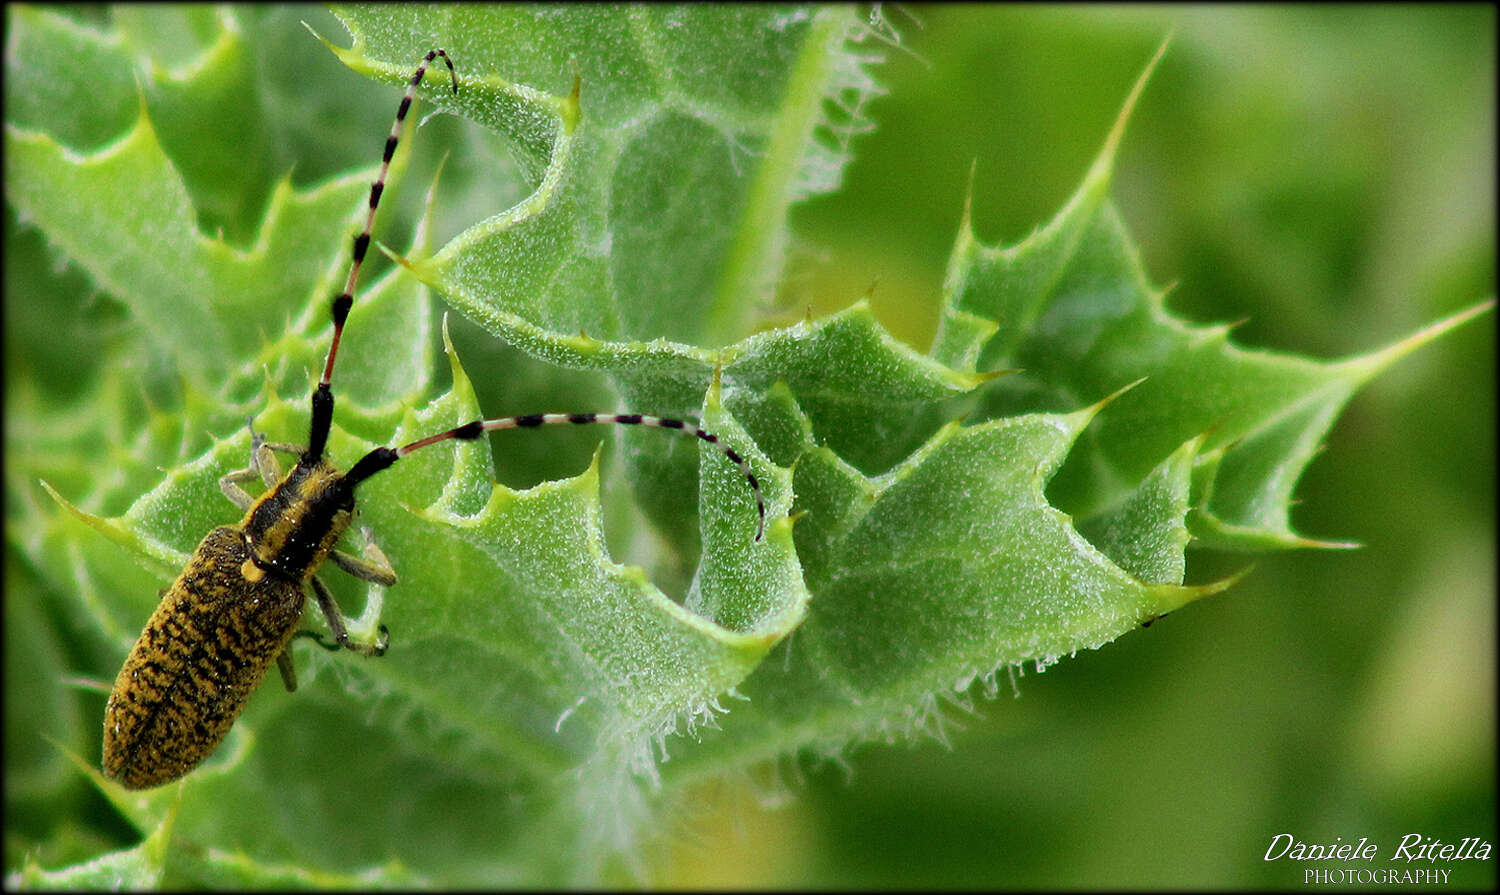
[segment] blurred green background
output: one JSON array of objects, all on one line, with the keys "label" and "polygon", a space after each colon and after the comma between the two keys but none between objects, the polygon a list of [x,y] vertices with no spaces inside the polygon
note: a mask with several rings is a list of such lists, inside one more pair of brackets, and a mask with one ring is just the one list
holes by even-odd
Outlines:
[{"label": "blurred green background", "polygon": [[[694,793],[653,858],[661,882],[685,886],[910,887],[1288,887],[1301,884],[1303,867],[1260,860],[1272,836],[1285,831],[1312,843],[1368,837],[1388,853],[1403,834],[1495,840],[1494,319],[1491,315],[1406,359],[1355,398],[1300,486],[1296,525],[1309,536],[1362,541],[1364,550],[1258,556],[1254,573],[1230,591],[1020,682],[951,726],[948,743],[861,746],[843,764],[781,766],[785,786],[724,783]],[[1178,285],[1168,305],[1195,322],[1242,320],[1237,342],[1334,358],[1383,345],[1494,292],[1495,12],[1491,7],[916,7],[884,10],[903,42],[877,71],[889,93],[867,109],[880,128],[857,141],[843,190],[795,210],[796,253],[780,297],[788,309],[835,310],[874,290],[875,311],[897,335],[924,350],[935,327],[942,274],[974,163],[974,221],[982,240],[1013,242],[1048,220],[1078,185],[1133,81],[1165,33],[1176,33],[1138,108],[1117,161],[1114,194],[1154,280]],[[6,699],[6,864],[43,836],[52,855],[93,853],[132,842],[76,777],[60,796],[57,753],[35,733],[94,724],[98,695],[64,697],[34,678],[58,645],[6,639],[6,696],[47,691],[58,701]],[[369,135],[304,130],[305,140],[245,167],[252,201],[294,161],[299,185],[369,161],[390,117],[390,90],[350,77],[325,54],[307,53],[304,67],[272,75],[295,98],[312,82],[335,86],[315,103],[369,103]],[[76,271],[51,284],[57,305],[5,303],[9,378],[70,366],[37,354],[36,327],[58,327],[60,305],[85,341],[103,313]],[[458,323],[454,333],[486,407],[500,413],[534,411],[533,391],[598,389],[589,377],[504,358],[505,392],[487,393],[480,356],[492,340]],[[498,450],[502,481],[515,486],[582,468],[594,441],[581,435],[571,450],[516,439]],[[253,33],[306,42],[298,18],[340,37],[340,27],[321,11],[269,9],[245,17]],[[6,631],[43,629],[17,594],[33,584],[12,545],[7,548]],[[1243,567],[1246,558],[1193,554],[1189,579],[1205,581]],[[1495,885],[1494,861],[1457,866],[1453,887],[1488,889]],[[444,200],[443,237],[478,217]],[[8,214],[6,238],[28,240],[13,257],[46,257]],[[454,121],[436,118],[431,145],[453,144]],[[421,184],[438,153],[418,153],[408,178]],[[65,395],[67,380],[39,384]],[[791,796],[767,808],[767,791]]]}]

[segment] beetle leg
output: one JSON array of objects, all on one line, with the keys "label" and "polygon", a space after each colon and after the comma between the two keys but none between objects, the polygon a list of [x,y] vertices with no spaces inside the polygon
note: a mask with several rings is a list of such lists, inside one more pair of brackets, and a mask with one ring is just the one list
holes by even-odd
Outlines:
[{"label": "beetle leg", "polygon": [[282,479],[282,470],[273,452],[274,448],[263,440],[260,436],[256,436],[252,449],[252,457],[251,464],[253,469],[259,476],[267,488],[273,488]]},{"label": "beetle leg", "polygon": [[315,644],[328,651],[337,652],[343,648],[337,643],[325,641],[320,633],[307,629],[297,631],[293,636],[293,639],[302,638],[306,638],[312,640]]},{"label": "beetle leg", "polygon": [[275,453],[280,453],[292,455],[299,455],[303,449],[298,446],[291,444],[275,442],[265,442],[259,445],[253,456],[253,464],[258,471],[267,489],[274,488],[282,479],[283,473],[280,465],[275,457]]},{"label": "beetle leg", "polygon": [[297,688],[297,683],[294,662],[290,649],[283,649],[282,653],[277,658],[277,666],[287,692],[295,692]]},{"label": "beetle leg", "polygon": [[248,510],[256,499],[239,485],[259,477],[267,488],[273,488],[282,479],[282,471],[273,453],[300,454],[303,449],[299,446],[286,443],[267,442],[262,434],[255,432],[252,419],[247,418],[247,425],[252,437],[249,465],[245,468],[229,472],[220,478],[218,484],[225,496],[241,510]]},{"label": "beetle leg", "polygon": [[255,498],[241,487],[239,483],[253,480],[260,474],[255,466],[245,468],[227,473],[218,480],[219,486],[224,495],[242,511],[247,510],[254,503]]},{"label": "beetle leg", "polygon": [[362,580],[388,587],[397,584],[397,575],[388,558],[373,540],[372,533],[368,527],[362,527],[361,532],[365,541],[363,551],[368,559],[364,559],[335,550],[328,557],[334,564],[347,573]]},{"label": "beetle leg", "polygon": [[252,425],[250,430],[252,435],[251,465],[259,474],[267,488],[274,488],[282,480],[282,471],[274,453],[300,455],[305,448],[294,444],[266,441],[265,437],[255,432]]},{"label": "beetle leg", "polygon": [[389,632],[384,625],[380,625],[378,641],[373,644],[358,643],[349,638],[345,621],[332,594],[315,575],[311,580],[318,604],[326,619],[336,642],[343,647],[367,657],[373,657],[383,655],[389,643]]}]

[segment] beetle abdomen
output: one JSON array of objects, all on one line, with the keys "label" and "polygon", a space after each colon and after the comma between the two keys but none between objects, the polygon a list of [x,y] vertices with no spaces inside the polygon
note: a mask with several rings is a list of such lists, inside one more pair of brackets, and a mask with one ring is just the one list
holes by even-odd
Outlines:
[{"label": "beetle abdomen", "polygon": [[164,784],[184,775],[218,746],[265,674],[295,632],[305,599],[301,585],[251,568],[254,581],[247,580],[243,570],[248,557],[241,532],[231,525],[211,530],[156,608],[118,675],[106,707],[103,766],[106,775],[135,790]]}]

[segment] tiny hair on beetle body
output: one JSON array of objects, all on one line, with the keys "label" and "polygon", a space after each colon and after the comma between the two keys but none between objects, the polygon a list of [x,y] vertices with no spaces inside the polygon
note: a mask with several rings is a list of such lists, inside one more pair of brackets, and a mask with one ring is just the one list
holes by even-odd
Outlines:
[{"label": "tiny hair on beetle body", "polygon": [[[219,478],[219,489],[243,514],[238,522],[215,527],[205,535],[174,582],[167,588],[120,669],[106,703],[102,767],[107,777],[130,789],[152,788],[183,778],[219,746],[274,663],[288,692],[297,689],[290,643],[303,635],[332,651],[348,650],[373,659],[386,653],[391,635],[382,624],[373,643],[356,640],[319,571],[328,563],[366,582],[388,587],[397,584],[397,573],[368,528],[360,528],[362,547],[358,556],[336,548],[355,520],[357,486],[413,453],[449,440],[476,440],[490,432],[560,425],[621,425],[662,429],[692,437],[716,449],[743,474],[755,503],[757,542],[764,533],[765,503],[757,477],[745,457],[691,420],[642,413],[552,412],[476,420],[402,444],[372,448],[343,471],[327,455],[335,409],[333,373],[362,268],[371,243],[375,217],[405,121],[425,76],[441,59],[454,95],[460,91],[460,76],[444,49],[427,50],[410,78],[385,143],[378,175],[371,185],[362,230],[353,238],[348,275],[331,302],[332,332],[321,373],[312,391],[306,444],[270,442],[247,421],[251,437],[250,463]],[[332,634],[330,641],[298,627],[308,599],[316,603]],[[254,497],[242,485],[258,479],[266,490]],[[294,458],[291,469],[283,472],[277,454]]]}]

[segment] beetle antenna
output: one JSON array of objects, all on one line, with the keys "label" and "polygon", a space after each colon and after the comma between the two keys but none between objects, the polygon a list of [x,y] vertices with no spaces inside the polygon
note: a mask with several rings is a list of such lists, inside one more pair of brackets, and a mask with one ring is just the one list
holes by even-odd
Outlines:
[{"label": "beetle antenna", "polygon": [[390,132],[386,140],[380,171],[370,190],[365,225],[353,242],[351,266],[343,291],[333,299],[332,310],[334,329],[323,372],[312,398],[312,412],[308,448],[305,457],[313,461],[321,458],[332,422],[333,404],[331,377],[346,320],[353,303],[360,271],[370,242],[375,216],[404,122],[414,99],[416,90],[433,60],[440,57],[449,70],[454,95],[458,93],[458,83],[452,63],[443,49],[433,49],[427,53],[411,78],[401,101]]},{"label": "beetle antenna", "polygon": [[764,532],[765,508],[763,495],[757,478],[744,458],[732,448],[724,444],[716,435],[701,428],[691,421],[640,414],[583,413],[574,414],[549,413],[478,420],[393,448],[383,447],[374,449],[354,465],[344,477],[352,486],[388,467],[407,454],[449,439],[476,440],[485,432],[513,429],[533,428],[545,425],[572,424],[576,425],[595,424],[637,425],[678,431],[713,445],[742,471],[754,495],[758,516],[755,541],[761,540]]}]

